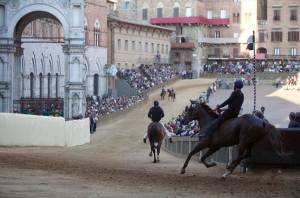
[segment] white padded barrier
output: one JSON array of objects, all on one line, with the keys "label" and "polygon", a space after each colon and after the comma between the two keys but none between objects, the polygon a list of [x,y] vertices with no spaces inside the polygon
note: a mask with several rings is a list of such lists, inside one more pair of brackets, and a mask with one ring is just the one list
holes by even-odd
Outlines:
[{"label": "white padded barrier", "polygon": [[63,117],[40,116],[19,114],[5,113],[0,113],[0,145],[3,146],[71,146],[82,145],[90,142],[90,133],[89,118],[78,120],[65,121]]}]

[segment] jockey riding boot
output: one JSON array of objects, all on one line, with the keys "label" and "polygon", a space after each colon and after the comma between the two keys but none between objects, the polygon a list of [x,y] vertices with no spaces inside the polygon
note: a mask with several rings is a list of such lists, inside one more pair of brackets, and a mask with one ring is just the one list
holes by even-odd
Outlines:
[{"label": "jockey riding boot", "polygon": [[146,138],[143,138],[143,141],[146,145]]},{"label": "jockey riding boot", "polygon": [[173,143],[172,137],[169,138],[169,143]]}]

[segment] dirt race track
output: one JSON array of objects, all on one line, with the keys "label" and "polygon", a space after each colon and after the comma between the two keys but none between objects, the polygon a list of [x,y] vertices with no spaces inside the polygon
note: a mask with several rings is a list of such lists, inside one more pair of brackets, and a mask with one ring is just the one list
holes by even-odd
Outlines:
[{"label": "dirt race track", "polygon": [[[251,198],[274,197],[280,197],[293,198],[300,197],[300,169],[280,169],[276,168],[255,170],[244,174],[238,170],[226,180],[221,180],[221,175],[224,171],[224,165],[220,165],[214,168],[207,169],[196,161],[192,161],[188,167],[185,175],[178,174],[185,159],[175,157],[163,151],[160,156],[161,162],[157,164],[151,163],[152,158],[148,158],[149,146],[142,143],[142,137],[149,121],[146,114],[154,99],[158,97],[159,91],[154,91],[149,97],[149,101],[124,115],[98,124],[97,132],[93,136],[90,144],[72,148],[16,147],[9,148],[5,147],[0,148],[0,196],[5,198],[16,197],[24,198],[41,197],[59,198],[68,197],[126,197],[130,198],[139,197],[201,197],[205,198],[218,197],[247,197]],[[173,85],[177,93],[177,99],[176,103],[165,101],[160,103],[166,114],[165,122],[180,113],[188,102],[188,98],[195,98],[202,91],[206,89],[209,81],[195,80],[179,81]]]}]

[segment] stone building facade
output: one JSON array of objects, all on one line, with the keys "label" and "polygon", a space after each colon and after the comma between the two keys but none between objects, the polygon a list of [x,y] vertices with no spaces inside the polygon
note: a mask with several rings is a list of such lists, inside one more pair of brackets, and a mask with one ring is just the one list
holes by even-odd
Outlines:
[{"label": "stone building facade", "polygon": [[156,62],[165,63],[169,63],[170,43],[170,38],[172,30],[163,27],[155,26],[145,22],[135,21],[128,19],[124,20],[119,17],[115,16],[109,16],[108,22],[109,32],[111,39],[111,44],[108,50],[109,63],[116,64],[117,68],[122,68],[129,69],[134,68],[142,64],[152,64]]},{"label": "stone building facade", "polygon": [[21,101],[29,101],[33,104],[40,105],[41,108],[45,108],[45,101],[55,102],[62,101],[65,118],[71,118],[75,116],[84,115],[86,106],[84,98],[88,95],[101,95],[107,92],[106,66],[107,62],[107,18],[108,8],[114,5],[114,0],[91,0],[53,1],[37,0],[33,2],[21,1],[22,0],[10,1],[5,0],[0,2],[0,75],[0,111],[11,112],[19,107]]},{"label": "stone building facade", "polygon": [[[247,39],[245,35],[250,36],[251,32],[248,27],[243,23],[249,23],[251,19],[256,17],[255,13],[251,13],[251,9],[244,10],[243,4],[249,8],[256,6],[255,0],[242,1],[238,0],[231,1],[227,0],[208,1],[210,0],[195,1],[187,0],[179,1],[163,0],[165,1],[155,0],[153,1],[143,0],[141,1],[136,1],[138,10],[137,12],[138,18],[148,21],[153,24],[173,29],[175,33],[172,38],[171,43],[171,59],[181,70],[193,70],[198,73],[202,70],[202,65],[208,61],[231,60],[236,60],[241,58],[245,52],[243,48],[243,42],[245,43]],[[244,29],[240,28],[244,25]]]},{"label": "stone building facade", "polygon": [[257,40],[258,41],[257,46],[258,53],[266,54],[267,59],[276,61],[281,60],[300,60],[300,42],[299,38],[300,26],[300,16],[299,12],[300,8],[300,0],[278,0],[274,1],[268,0],[259,0],[258,7],[258,16],[257,21],[258,25]]}]

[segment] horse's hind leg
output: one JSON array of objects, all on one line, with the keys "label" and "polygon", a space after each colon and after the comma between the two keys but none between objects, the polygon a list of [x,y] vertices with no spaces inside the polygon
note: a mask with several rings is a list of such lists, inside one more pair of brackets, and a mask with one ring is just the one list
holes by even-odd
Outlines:
[{"label": "horse's hind leg", "polygon": [[206,146],[208,145],[203,142],[199,142],[189,154],[181,170],[181,174],[184,174],[185,172],[186,167],[187,167],[190,160],[192,156],[202,150],[202,149],[208,147]]},{"label": "horse's hind leg", "polygon": [[159,156],[160,154],[161,142],[157,147],[157,162],[160,162]]},{"label": "horse's hind leg", "polygon": [[247,147],[245,146],[240,146],[238,153],[238,155],[237,159],[233,160],[229,165],[227,168],[227,171],[221,176],[224,178],[225,178],[233,172],[236,167],[241,161],[249,156],[250,156],[251,152],[252,145],[251,145]]},{"label": "horse's hind leg", "polygon": [[156,163],[157,162],[155,149],[154,147],[152,150],[154,158],[153,164],[154,163]]},{"label": "horse's hind leg", "polygon": [[218,150],[219,150],[219,147],[212,147],[214,148],[210,148],[201,158],[201,162],[208,168],[215,166],[216,166],[216,163],[214,162],[209,163],[205,161],[205,159],[214,153]]}]

